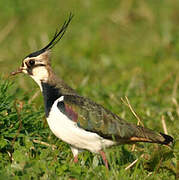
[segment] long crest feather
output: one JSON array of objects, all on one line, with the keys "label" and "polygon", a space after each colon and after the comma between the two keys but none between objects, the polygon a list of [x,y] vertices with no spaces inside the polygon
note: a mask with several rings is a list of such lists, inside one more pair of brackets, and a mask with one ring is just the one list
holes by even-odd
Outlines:
[{"label": "long crest feather", "polygon": [[66,31],[68,26],[72,19],[74,15],[71,13],[70,14],[68,20],[64,22],[63,26],[61,27],[59,31],[57,29],[56,31],[53,38],[45,47],[38,51],[32,53],[27,56],[28,57],[35,57],[43,53],[48,50],[52,49],[62,38]]},{"label": "long crest feather", "polygon": [[71,13],[70,14],[67,22],[66,20],[63,25],[59,31],[59,33],[57,29],[56,31],[53,38],[49,44],[43,48],[43,50],[52,49],[62,38],[65,33],[68,26],[72,19],[74,15]]}]

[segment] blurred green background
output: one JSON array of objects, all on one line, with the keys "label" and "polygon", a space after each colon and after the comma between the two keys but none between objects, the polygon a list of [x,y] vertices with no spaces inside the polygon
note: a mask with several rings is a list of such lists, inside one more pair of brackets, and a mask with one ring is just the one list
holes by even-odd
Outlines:
[{"label": "blurred green background", "polygon": [[[176,143],[172,150],[172,157],[167,160],[164,158],[158,159],[157,164],[151,173],[145,169],[141,169],[140,164],[143,165],[144,161],[151,161],[163,153],[153,154],[153,147],[160,152],[155,145],[144,145],[144,150],[150,158],[144,159],[133,169],[129,173],[123,169],[133,160],[125,161],[120,160],[121,156],[130,157],[124,153],[130,152],[131,146],[124,146],[127,150],[123,151],[123,146],[117,149],[113,152],[109,152],[109,159],[113,156],[117,156],[115,153],[120,150],[119,162],[115,162],[115,167],[111,159],[112,168],[110,172],[106,172],[102,163],[98,167],[94,166],[95,157],[91,154],[84,153],[82,159],[86,158],[83,165],[81,164],[74,166],[67,165],[72,157],[68,147],[63,151],[67,151],[63,158],[70,157],[61,164],[56,161],[57,171],[51,164],[52,172],[48,171],[44,168],[45,175],[40,176],[37,171],[33,177],[46,177],[62,175],[65,178],[74,177],[78,179],[86,177],[99,179],[102,177],[117,179],[120,177],[135,179],[143,179],[143,172],[146,179],[154,178],[162,179],[168,177],[175,179],[178,173],[177,166],[179,143],[179,125],[178,121],[179,117],[179,91],[178,87],[179,79],[179,0],[152,0],[148,1],[140,0],[112,0],[114,1],[100,0],[93,1],[87,0],[69,0],[63,1],[53,0],[49,1],[45,0],[28,1],[16,0],[0,0],[0,67],[2,80],[7,79],[9,73],[17,69],[25,56],[45,46],[53,36],[56,29],[59,28],[68,17],[70,12],[75,15],[62,40],[56,45],[52,51],[52,64],[57,74],[82,95],[89,97],[129,121],[135,123],[137,122],[130,110],[121,102],[121,97],[127,96],[131,104],[142,120],[145,126],[155,130],[163,132],[161,117],[163,116],[165,120],[168,132],[175,138]],[[10,82],[14,83],[7,91],[13,95],[12,104],[16,100],[21,101],[34,111],[43,117],[43,103],[41,95],[37,86],[30,78],[24,75],[20,75],[14,78],[10,78]],[[50,134],[51,138],[41,139],[49,143],[57,143],[62,149],[63,143]],[[6,158],[2,167],[3,169],[12,165]],[[16,171],[12,170],[14,176],[21,177],[24,172],[18,175]],[[41,119],[36,118],[42,125],[46,122]],[[7,154],[7,150],[3,150],[2,155]],[[50,133],[49,128],[45,126],[47,132]],[[5,176],[10,174],[3,170]],[[17,125],[15,129],[18,130],[18,121],[16,121]],[[137,159],[140,155],[134,153]],[[27,107],[26,114],[30,112]],[[61,152],[60,148],[55,153]],[[32,137],[36,134],[41,132],[35,132]],[[28,157],[25,163],[29,161]],[[28,133],[28,125],[26,130]],[[5,134],[1,137],[5,138]],[[164,165],[165,169],[161,169]]]}]

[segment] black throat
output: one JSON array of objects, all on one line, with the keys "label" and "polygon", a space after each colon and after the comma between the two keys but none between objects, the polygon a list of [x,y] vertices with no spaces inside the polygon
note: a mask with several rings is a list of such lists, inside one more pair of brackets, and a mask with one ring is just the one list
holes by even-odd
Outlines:
[{"label": "black throat", "polygon": [[51,85],[48,83],[41,82],[42,88],[43,98],[44,96],[45,112],[47,118],[49,115],[50,109],[51,111],[52,106],[55,101],[56,100],[62,95],[59,91],[59,89],[53,85]]}]

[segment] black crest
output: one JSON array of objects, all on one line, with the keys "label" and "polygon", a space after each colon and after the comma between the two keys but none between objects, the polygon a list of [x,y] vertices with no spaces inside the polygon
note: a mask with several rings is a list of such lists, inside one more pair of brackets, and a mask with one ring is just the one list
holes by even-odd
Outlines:
[{"label": "black crest", "polygon": [[56,31],[53,38],[49,43],[48,45],[47,45],[43,48],[42,49],[32,53],[27,56],[28,57],[35,57],[41,54],[47,50],[49,50],[53,48],[61,39],[66,31],[67,28],[69,24],[73,17],[73,15],[74,14],[70,13],[68,20],[64,22],[64,23],[60,30],[56,30]]}]

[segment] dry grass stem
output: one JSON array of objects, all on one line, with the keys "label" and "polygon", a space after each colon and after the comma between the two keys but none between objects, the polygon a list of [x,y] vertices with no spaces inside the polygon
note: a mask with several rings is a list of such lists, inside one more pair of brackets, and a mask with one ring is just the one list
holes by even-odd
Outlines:
[{"label": "dry grass stem", "polygon": [[55,148],[56,150],[57,146],[49,144],[45,142],[35,139],[34,138],[33,142],[39,144],[47,146],[52,148],[53,151]]},{"label": "dry grass stem", "polygon": [[122,97],[121,100],[126,106],[128,106],[131,111],[136,118],[138,120],[137,125],[141,125],[140,124],[144,127],[144,126],[138,115],[136,113],[130,103],[129,98],[128,100],[127,96],[125,96],[126,102]]},{"label": "dry grass stem", "polygon": [[151,176],[153,172],[149,172],[147,176],[147,177]]},{"label": "dry grass stem", "polygon": [[14,158],[12,156],[12,152],[11,154],[8,150],[7,152],[8,154],[11,162],[15,161],[14,160]]},{"label": "dry grass stem", "polygon": [[125,170],[127,170],[131,168],[132,166],[136,164],[140,157],[141,158],[145,155],[143,154],[138,158],[125,168]]},{"label": "dry grass stem", "polygon": [[[137,114],[132,107],[128,98],[126,97],[128,96],[125,96],[126,102],[122,97],[121,100],[131,111],[138,121],[137,120],[137,125],[141,125],[140,124],[144,127],[144,125]],[[133,144],[132,147],[132,151],[136,150],[135,149],[135,144]]]},{"label": "dry grass stem", "polygon": [[166,125],[164,116],[163,114],[161,118],[163,129],[165,134],[168,134]]},{"label": "dry grass stem", "polygon": [[32,104],[30,103],[39,95],[40,91],[39,89],[37,92],[35,92],[33,96],[29,99],[28,104]]}]

